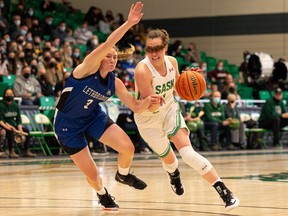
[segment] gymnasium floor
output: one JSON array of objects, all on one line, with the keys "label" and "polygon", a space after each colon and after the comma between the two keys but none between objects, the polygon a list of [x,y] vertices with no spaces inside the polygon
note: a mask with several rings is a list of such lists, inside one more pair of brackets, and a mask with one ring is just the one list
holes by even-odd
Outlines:
[{"label": "gymnasium floor", "polygon": [[115,152],[105,156],[93,156],[99,167],[105,185],[115,198],[121,209],[116,212],[104,212],[98,203],[96,195],[88,185],[82,173],[80,173],[67,156],[41,157],[30,159],[25,158],[13,159],[0,159],[0,216],[24,215],[83,216],[101,215],[142,216],[166,216],[170,215],[177,216],[216,216],[237,215],[249,216],[270,215],[281,216],[288,215],[288,204],[286,199],[288,191],[288,148],[280,150],[259,150],[224,152],[200,152],[207,157],[218,171],[223,180],[240,200],[240,207],[229,212],[224,211],[223,204],[215,190],[194,171],[180,160],[179,166],[185,188],[184,196],[176,196],[170,188],[166,173],[162,170],[160,160],[153,155],[146,155],[136,154],[131,170],[136,175],[146,181],[148,187],[143,191],[134,190],[128,186],[117,183],[114,178],[117,167]]}]

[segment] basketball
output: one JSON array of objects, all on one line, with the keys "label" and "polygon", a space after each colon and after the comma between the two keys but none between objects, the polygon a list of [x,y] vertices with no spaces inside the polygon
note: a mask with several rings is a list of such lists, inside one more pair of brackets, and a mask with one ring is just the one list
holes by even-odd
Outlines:
[{"label": "basketball", "polygon": [[187,71],[183,71],[176,81],[176,90],[180,98],[190,101],[195,100],[197,100],[202,97],[204,93],[206,90],[206,82],[204,76],[199,72],[191,70]]}]

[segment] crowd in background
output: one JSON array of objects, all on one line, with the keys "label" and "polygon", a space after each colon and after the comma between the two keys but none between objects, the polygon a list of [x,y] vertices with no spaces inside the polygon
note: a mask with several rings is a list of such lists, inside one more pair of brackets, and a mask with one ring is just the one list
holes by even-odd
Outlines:
[{"label": "crowd in background", "polygon": [[[78,18],[79,25],[73,25],[66,19],[55,19],[54,15],[59,12],[73,15],[79,12],[69,1],[64,0],[59,4],[49,0],[38,1],[40,8],[37,12],[34,8],[26,5],[24,1],[20,1],[12,11],[10,5],[6,5],[4,0],[0,0],[0,31],[1,35],[0,46],[0,83],[5,76],[16,75],[13,90],[16,97],[22,97],[22,105],[39,105],[39,98],[46,96],[53,96],[56,100],[60,95],[67,78],[75,67],[82,62],[86,55],[96,48],[115,29],[125,21],[122,13],[115,14],[110,10],[103,12],[100,8],[93,6],[82,16]],[[207,90],[202,99],[211,99],[203,108],[205,115],[201,118],[204,122],[205,131],[202,129],[203,133],[208,131],[210,138],[205,139],[209,142],[198,149],[203,150],[215,150],[226,149],[233,150],[247,147],[245,135],[242,122],[238,133],[231,135],[231,130],[228,119],[236,118],[240,119],[236,104],[241,105],[241,96],[238,91],[239,84],[251,87],[255,90],[251,99],[259,99],[258,91],[267,86],[267,79],[264,84],[260,82],[261,72],[257,71],[260,67],[255,66],[255,70],[251,71],[248,59],[256,56],[244,51],[244,59],[236,76],[228,71],[224,61],[219,60],[213,69],[205,60],[205,56],[197,48],[196,44],[191,41],[186,48],[179,39],[169,46],[167,54],[176,57],[179,62],[179,71],[186,70],[190,67],[201,67],[207,83]],[[128,31],[118,45],[120,49],[124,49],[131,44],[136,47],[133,56],[119,62],[114,72],[123,82],[129,91],[134,92],[134,71],[137,63],[145,57],[144,40],[148,29],[141,22]],[[273,76],[268,82],[275,87],[279,87],[284,90],[287,76],[287,69],[283,65],[283,59],[278,60],[282,72],[273,71]],[[217,140],[219,129],[225,138],[226,145],[219,145],[223,139]],[[227,108],[220,104],[220,99],[228,99]],[[185,105],[184,113],[189,113],[190,106]],[[216,118],[212,113],[221,113]]]}]

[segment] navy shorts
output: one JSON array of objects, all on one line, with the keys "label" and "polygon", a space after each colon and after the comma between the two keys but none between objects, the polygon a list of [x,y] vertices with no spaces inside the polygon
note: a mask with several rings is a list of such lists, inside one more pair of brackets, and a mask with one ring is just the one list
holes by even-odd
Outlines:
[{"label": "navy shorts", "polygon": [[80,151],[85,148],[88,144],[84,134],[90,135],[93,139],[98,140],[102,135],[108,127],[115,123],[113,121],[105,112],[99,112],[91,117],[91,116],[86,118],[76,119],[70,118],[64,115],[60,112],[58,112],[55,118],[55,122],[54,124],[56,137],[60,145],[67,154],[71,155],[76,153]]}]

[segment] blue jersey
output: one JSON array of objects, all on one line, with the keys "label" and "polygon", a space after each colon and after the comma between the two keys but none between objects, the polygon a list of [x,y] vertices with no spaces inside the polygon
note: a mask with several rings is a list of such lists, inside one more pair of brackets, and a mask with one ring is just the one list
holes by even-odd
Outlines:
[{"label": "blue jersey", "polygon": [[101,110],[99,103],[108,100],[115,92],[115,77],[114,73],[110,72],[108,74],[105,81],[108,83],[103,84],[103,78],[101,77],[99,72],[98,72],[87,77],[80,79],[73,78],[73,74],[68,78],[63,90],[61,96],[57,105],[57,109],[62,113],[63,113],[70,118],[84,118],[95,114],[95,112],[100,112]]},{"label": "blue jersey", "polygon": [[56,108],[54,124],[56,137],[61,145],[68,154],[74,153],[84,148],[88,144],[83,134],[88,134],[96,140],[100,138],[105,131],[108,120],[108,116],[100,107],[99,103],[108,100],[115,92],[115,75],[110,71],[105,79],[101,77],[99,72],[98,72],[87,77],[80,79],[73,78],[73,73],[67,80]]}]

